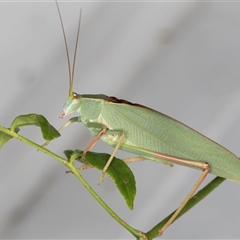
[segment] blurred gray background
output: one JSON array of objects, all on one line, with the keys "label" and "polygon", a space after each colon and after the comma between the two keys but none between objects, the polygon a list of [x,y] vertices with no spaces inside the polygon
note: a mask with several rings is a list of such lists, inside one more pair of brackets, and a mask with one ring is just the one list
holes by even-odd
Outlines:
[{"label": "blurred gray background", "polygon": [[[81,93],[101,93],[114,96],[145,105],[169,115],[185,123],[218,142],[240,157],[240,83],[239,79],[240,59],[240,3],[202,2],[130,2],[59,2],[72,57],[75,42],[79,8],[83,9],[82,21],[74,86],[74,91]],[[65,173],[66,168],[53,159],[16,140],[12,140],[0,150],[0,238],[79,238],[125,239],[134,238],[105,212],[73,175]],[[68,94],[68,73],[62,33],[55,3],[51,1],[25,2],[16,1],[12,3],[0,2],[0,125],[8,126],[17,115],[34,112],[44,115],[58,129],[68,118],[61,120],[57,119]],[[130,211],[112,181],[107,176],[100,188],[97,183],[100,172],[96,170],[85,171],[83,174],[101,196],[121,217],[136,228],[146,231],[171,212],[177,207],[200,175],[199,171],[179,166],[169,167],[149,161],[130,165],[135,175],[137,183],[137,193],[134,210]],[[226,181],[203,201],[168,228],[163,238],[170,239],[240,238],[240,185],[230,181]],[[81,124],[73,124],[64,131],[61,138],[56,140],[49,145],[50,149],[61,155],[64,149],[84,149],[93,137]],[[25,127],[19,132],[39,143],[43,143],[39,130],[35,127]],[[100,152],[109,152],[113,150],[101,142],[93,150]],[[130,154],[119,152],[118,157],[130,157]],[[211,175],[206,179],[205,184],[215,177]]]}]

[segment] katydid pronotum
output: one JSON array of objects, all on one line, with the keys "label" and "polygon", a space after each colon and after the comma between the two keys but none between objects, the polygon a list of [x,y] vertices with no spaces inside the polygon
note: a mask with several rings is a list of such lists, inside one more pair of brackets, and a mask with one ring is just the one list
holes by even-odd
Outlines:
[{"label": "katydid pronotum", "polygon": [[80,14],[73,66],[71,70],[65,33],[64,32],[63,24],[58,4],[57,7],[61,22],[67,54],[69,71],[69,96],[65,104],[60,118],[75,112],[79,113],[79,121],[85,125],[95,137],[91,143],[85,149],[85,153],[91,149],[97,142],[100,139],[114,148],[114,150],[108,162],[104,168],[100,180],[101,182],[106,171],[118,149],[135,154],[138,156],[135,160],[144,159],[148,159],[168,165],[177,164],[198,169],[203,171],[200,177],[176,211],[159,232],[160,236],[174,220],[198,188],[209,173],[238,182],[240,182],[240,161],[238,157],[228,150],[220,145],[182,123],[157,111],[144,106],[101,94],[97,95],[84,94],[82,95],[72,92],[74,70],[77,48],[80,27],[81,13]]}]

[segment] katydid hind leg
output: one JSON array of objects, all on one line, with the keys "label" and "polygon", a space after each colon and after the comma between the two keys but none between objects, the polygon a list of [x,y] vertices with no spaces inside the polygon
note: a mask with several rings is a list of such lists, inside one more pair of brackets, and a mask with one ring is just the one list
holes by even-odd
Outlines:
[{"label": "katydid hind leg", "polygon": [[[198,162],[197,161],[198,167],[203,166],[201,167],[203,171],[203,172],[188,194],[187,195],[177,209],[170,218],[159,231],[158,234],[158,236],[161,236],[163,233],[175,220],[184,207],[191,198],[196,191],[204,180],[208,174],[210,170],[210,167],[208,163]],[[192,166],[192,161],[189,161],[189,166]]]}]

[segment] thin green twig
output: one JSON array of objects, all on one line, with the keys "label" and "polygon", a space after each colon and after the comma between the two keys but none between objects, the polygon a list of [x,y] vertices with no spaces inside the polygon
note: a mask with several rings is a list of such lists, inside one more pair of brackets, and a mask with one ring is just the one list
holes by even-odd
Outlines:
[{"label": "thin green twig", "polygon": [[[138,239],[152,239],[157,237],[159,231],[174,213],[174,212],[164,219],[150,230],[146,234],[138,230],[133,228],[124,221],[109,207],[91,187],[79,172],[77,168],[70,162],[47,149],[24,137],[4,127],[0,126],[0,131],[1,131],[27,144],[28,144],[42,152],[54,158],[66,166],[78,179],[90,193],[107,212],[121,225]],[[198,203],[223,182],[226,179],[219,177],[217,177],[214,179],[201,190],[196,194],[192,197],[180,213],[175,220],[175,221],[179,218]]]},{"label": "thin green twig", "polygon": [[0,131],[1,131],[25,143],[48,155],[54,158],[66,166],[77,178],[89,192],[105,210],[121,225],[133,235],[138,239],[146,239],[144,233],[136,229],[135,229],[128,224],[115,213],[103,200],[93,189],[88,183],[82,176],[74,165],[63,158],[54,153],[40,145],[8,129],[0,125]]}]

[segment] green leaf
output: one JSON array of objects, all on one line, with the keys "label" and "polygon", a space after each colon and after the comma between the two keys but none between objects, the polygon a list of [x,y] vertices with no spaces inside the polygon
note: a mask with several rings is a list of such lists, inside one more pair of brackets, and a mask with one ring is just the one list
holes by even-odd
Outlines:
[{"label": "green leaf", "polygon": [[[114,157],[109,167],[106,172],[113,180],[115,183],[120,192],[123,196],[126,202],[127,206],[131,209],[133,209],[134,200],[136,193],[136,185],[135,178],[131,170],[125,162],[118,158]],[[103,153],[87,152],[85,158],[86,161],[97,169],[102,170],[106,164],[110,156],[109,154]],[[82,162],[84,160],[80,160],[81,156],[82,158],[83,151],[77,150],[73,151],[69,150],[64,151],[64,152],[69,161],[74,160],[73,158]]]},{"label": "green leaf", "polygon": [[[13,138],[12,136],[0,131],[0,147],[1,149],[3,145],[8,141]],[[15,128],[14,131],[14,132],[18,133],[20,129],[19,128]]]},{"label": "green leaf", "polygon": [[38,115],[38,122],[39,122],[42,133],[44,139],[49,141],[54,139],[60,136],[60,134],[47,120],[44,116],[40,115]]},{"label": "green leaf", "polygon": [[41,129],[42,134],[44,139],[50,141],[60,136],[59,132],[50,124],[44,116],[36,114],[28,114],[26,115],[21,115],[15,118],[12,123],[11,126],[11,130],[13,130],[19,127],[32,125],[39,126]]}]

